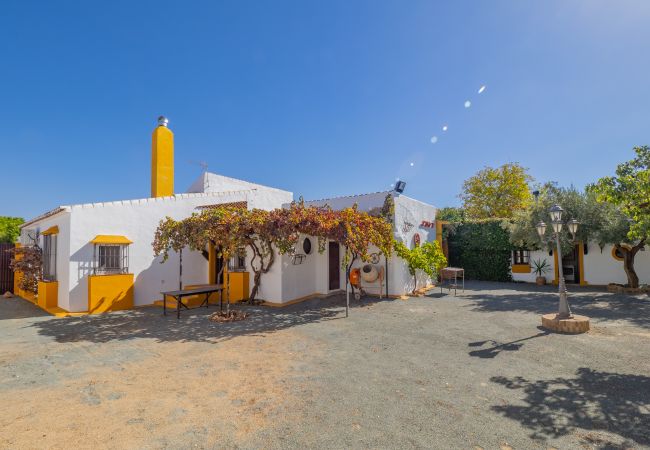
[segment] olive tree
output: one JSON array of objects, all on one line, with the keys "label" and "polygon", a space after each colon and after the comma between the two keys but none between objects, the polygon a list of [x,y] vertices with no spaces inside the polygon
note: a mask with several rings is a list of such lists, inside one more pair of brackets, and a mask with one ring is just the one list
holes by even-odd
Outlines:
[{"label": "olive tree", "polygon": [[[627,216],[619,207],[611,203],[598,201],[597,196],[589,190],[581,191],[573,187],[566,188],[560,187],[553,183],[547,183],[539,189],[538,199],[526,209],[517,213],[511,221],[504,222],[504,226],[509,230],[511,243],[516,247],[531,249],[539,249],[547,245],[554,249],[554,241],[549,244],[542,243],[537,233],[536,224],[541,221],[549,222],[549,209],[555,204],[560,204],[565,211],[564,215],[566,219],[574,218],[580,221],[577,234],[572,242],[569,233],[560,233],[561,253],[565,255],[571,252],[576,242],[596,242],[602,251],[605,245],[610,244],[618,248],[625,248],[629,240],[630,223]],[[634,271],[633,258],[625,268],[630,286],[638,287],[638,278]],[[552,227],[547,227],[547,238],[551,237]]]},{"label": "olive tree", "polygon": [[627,275],[629,287],[637,288],[639,284],[639,279],[634,268],[634,260],[636,255],[644,246],[650,234],[650,146],[634,147],[636,157],[631,160],[618,165],[614,176],[603,177],[588,187],[588,191],[594,194],[598,202],[612,204],[619,208],[628,220],[627,225],[613,231],[615,239],[611,239],[617,250],[623,255],[624,269]]}]

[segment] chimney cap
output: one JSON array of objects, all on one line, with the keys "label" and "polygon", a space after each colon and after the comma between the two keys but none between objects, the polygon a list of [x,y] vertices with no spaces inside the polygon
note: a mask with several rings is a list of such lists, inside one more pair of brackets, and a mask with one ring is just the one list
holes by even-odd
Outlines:
[{"label": "chimney cap", "polygon": [[158,126],[168,127],[169,119],[162,115],[158,117]]}]

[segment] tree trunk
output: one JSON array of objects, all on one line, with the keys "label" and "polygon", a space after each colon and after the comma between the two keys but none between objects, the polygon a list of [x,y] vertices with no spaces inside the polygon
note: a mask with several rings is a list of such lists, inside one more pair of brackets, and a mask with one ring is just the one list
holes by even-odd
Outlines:
[{"label": "tree trunk", "polygon": [[229,271],[225,273],[226,279],[227,280],[224,280],[226,283],[225,289],[227,302],[226,310],[226,314],[228,318],[230,315],[230,303],[231,305],[230,298],[230,291],[229,286],[230,282],[229,277],[230,279],[230,273]]},{"label": "tree trunk", "polygon": [[635,257],[639,250],[643,247],[645,243],[645,239],[642,239],[639,243],[634,246],[630,248],[624,247],[619,244],[616,244],[615,247],[622,253],[623,257],[624,269],[628,279],[628,286],[631,288],[639,288],[639,278],[636,272],[634,267],[634,263]]},{"label": "tree trunk", "polygon": [[[254,243],[249,244],[249,245],[253,251],[253,256],[251,260],[251,268],[254,273],[254,284],[249,299],[249,303],[253,303],[259,290],[262,275],[268,272],[272,266],[275,260],[274,250],[271,243],[267,241],[261,244],[267,246],[269,259],[267,263],[264,262],[264,258],[263,251]],[[255,269],[254,263],[257,258],[260,258],[260,263],[259,268]]]},{"label": "tree trunk", "polygon": [[411,272],[414,278],[414,288],[412,292],[414,294],[416,293],[417,287],[417,275],[416,271],[412,271],[414,272]]}]

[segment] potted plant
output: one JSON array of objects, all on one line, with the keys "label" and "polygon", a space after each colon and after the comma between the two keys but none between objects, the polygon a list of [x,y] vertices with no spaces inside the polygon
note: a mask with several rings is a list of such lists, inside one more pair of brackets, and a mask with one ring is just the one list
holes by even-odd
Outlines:
[{"label": "potted plant", "polygon": [[546,285],[546,277],[543,275],[550,270],[550,265],[546,259],[539,259],[533,261],[533,270],[536,275],[536,285]]}]

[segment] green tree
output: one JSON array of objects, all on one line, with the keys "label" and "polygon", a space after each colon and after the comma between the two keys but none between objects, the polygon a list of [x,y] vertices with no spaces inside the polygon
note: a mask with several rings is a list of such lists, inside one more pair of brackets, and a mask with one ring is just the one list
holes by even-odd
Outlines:
[{"label": "green tree", "polygon": [[486,167],[464,182],[462,192],[459,197],[463,200],[463,207],[469,219],[506,218],[512,217],[517,211],[525,209],[531,203],[531,196],[529,185],[532,181],[532,177],[528,174],[526,169],[517,163],[507,163],[498,168]]},{"label": "green tree", "polygon": [[[513,219],[504,223],[510,233],[510,242],[517,248],[537,249],[545,247],[549,249],[555,249],[554,241],[547,244],[541,242],[536,230],[536,224],[542,221],[548,223],[546,240],[550,239],[552,231],[550,224],[549,209],[555,204],[559,204],[564,209],[563,220],[576,219],[580,221],[577,234],[572,241],[568,232],[561,232],[560,239],[562,254],[566,255],[572,250],[576,242],[596,242],[601,249],[608,244],[625,248],[625,243],[629,242],[628,233],[630,229],[630,222],[622,210],[612,203],[599,202],[595,194],[590,191],[583,192],[573,187],[567,188],[559,187],[553,183],[547,183],[540,188],[540,193],[537,201],[525,210],[517,213]],[[631,266],[625,269],[630,286],[638,286],[638,279],[634,271],[632,258]]]},{"label": "green tree", "polygon": [[15,243],[20,235],[20,225],[24,223],[24,219],[17,217],[0,216],[0,243]]},{"label": "green tree", "polygon": [[447,265],[447,260],[439,245],[438,241],[427,242],[410,250],[402,241],[395,241],[394,247],[396,254],[406,262],[410,273],[414,280],[414,286],[413,293],[417,288],[417,271],[420,270],[427,274],[430,278],[436,278],[439,271]]},{"label": "green tree", "polygon": [[466,214],[464,208],[454,207],[445,207],[437,210],[436,216],[436,220],[440,220],[445,221],[452,223],[460,223],[465,222],[466,218]]},{"label": "green tree", "polygon": [[638,288],[639,280],[634,268],[634,259],[639,250],[644,247],[650,233],[650,146],[634,147],[636,158],[618,165],[614,176],[603,177],[593,184],[588,186],[588,190],[594,194],[598,202],[615,204],[629,220],[626,228],[622,226],[618,233],[625,231],[625,236],[614,234],[617,239],[614,244],[618,251],[623,255],[624,267],[630,287]]}]

